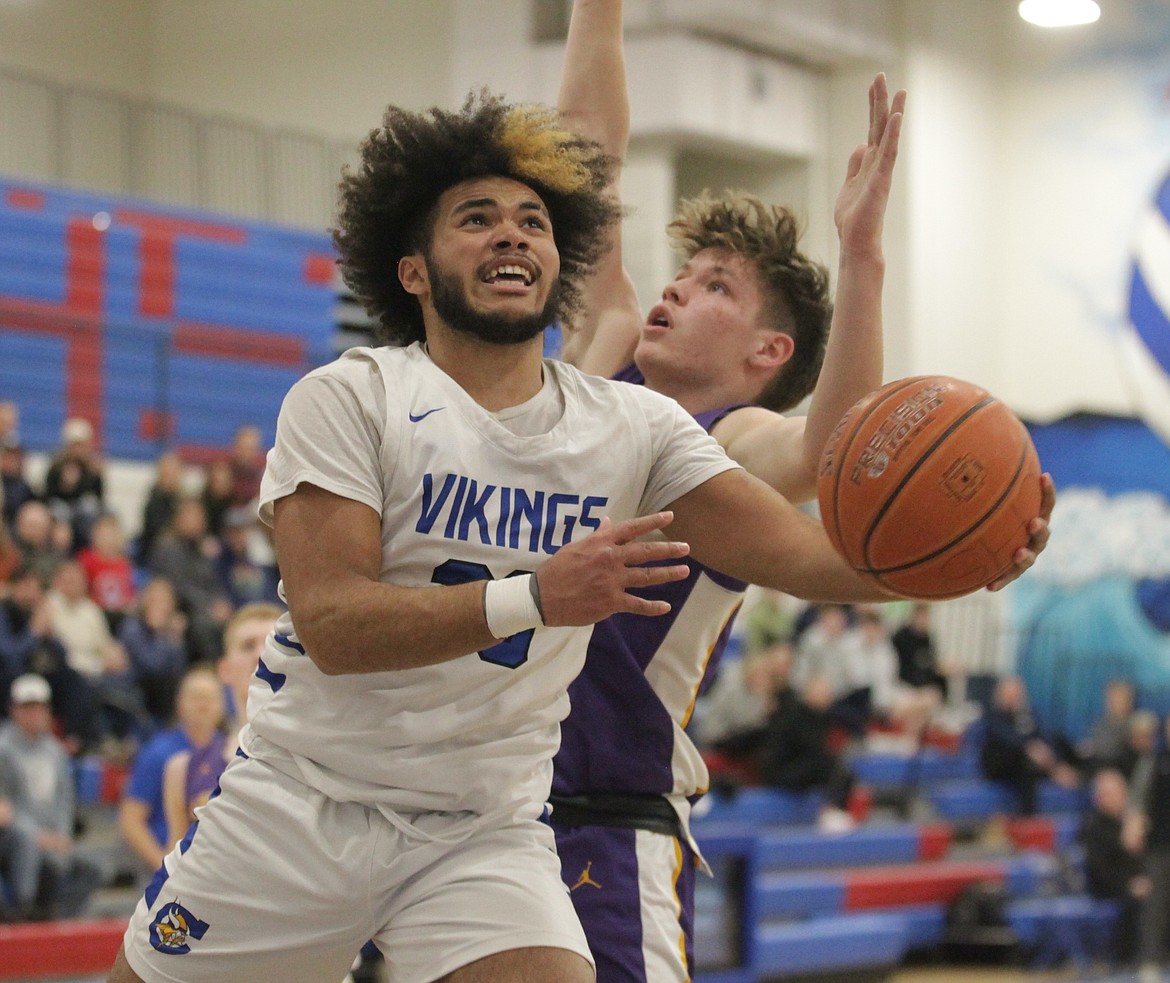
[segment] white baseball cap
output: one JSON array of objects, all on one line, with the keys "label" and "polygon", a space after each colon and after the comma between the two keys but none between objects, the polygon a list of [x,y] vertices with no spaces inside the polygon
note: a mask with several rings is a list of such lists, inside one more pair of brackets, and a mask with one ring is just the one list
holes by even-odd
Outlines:
[{"label": "white baseball cap", "polygon": [[62,428],[62,442],[67,443],[90,441],[93,435],[93,428],[88,420],[78,417],[67,419]]},{"label": "white baseball cap", "polygon": [[30,673],[19,676],[13,683],[10,691],[11,701],[13,705],[38,703],[49,704],[51,697],[51,689],[49,683],[40,675]]}]

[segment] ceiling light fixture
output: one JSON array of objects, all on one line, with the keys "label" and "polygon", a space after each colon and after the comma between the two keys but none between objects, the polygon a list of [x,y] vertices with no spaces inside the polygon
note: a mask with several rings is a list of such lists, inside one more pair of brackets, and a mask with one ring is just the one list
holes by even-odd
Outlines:
[{"label": "ceiling light fixture", "polygon": [[1021,0],[1018,7],[1019,14],[1025,21],[1041,27],[1059,27],[1089,24],[1098,20],[1100,16],[1100,5],[1094,0]]}]

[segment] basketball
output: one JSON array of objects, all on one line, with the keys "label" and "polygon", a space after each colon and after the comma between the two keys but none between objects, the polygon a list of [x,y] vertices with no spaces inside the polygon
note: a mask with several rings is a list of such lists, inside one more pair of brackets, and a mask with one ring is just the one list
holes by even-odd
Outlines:
[{"label": "basketball", "polygon": [[818,498],[822,520],[832,544],[854,569],[898,594],[926,601],[962,596],[991,583],[1010,568],[1015,551],[1029,542],[1027,523],[1041,512],[1040,464],[1027,429],[1008,407],[976,384],[944,376],[920,376],[890,382],[862,399],[844,415],[822,451],[818,476]]}]

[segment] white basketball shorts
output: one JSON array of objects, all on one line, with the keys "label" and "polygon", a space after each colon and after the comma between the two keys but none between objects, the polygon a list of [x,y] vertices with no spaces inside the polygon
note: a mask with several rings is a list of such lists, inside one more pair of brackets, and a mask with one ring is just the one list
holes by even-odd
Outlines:
[{"label": "white basketball shorts", "polygon": [[386,958],[389,977],[397,983],[428,983],[480,958],[509,949],[538,946],[565,948],[593,962],[561,875],[551,829],[537,821],[480,830],[462,839],[469,817],[437,813],[409,817],[405,833],[376,810],[360,804],[336,802],[259,761],[239,757],[232,762],[220,780],[221,792],[200,810],[198,824],[168,856],[132,916],[124,940],[127,962],[148,983],[220,983],[231,980],[280,980],[284,983],[317,983],[344,978],[362,944],[372,939]]}]

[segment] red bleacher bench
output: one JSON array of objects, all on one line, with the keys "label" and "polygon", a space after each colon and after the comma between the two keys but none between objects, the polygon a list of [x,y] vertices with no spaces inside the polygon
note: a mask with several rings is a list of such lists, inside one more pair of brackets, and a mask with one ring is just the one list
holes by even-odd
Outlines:
[{"label": "red bleacher bench", "polygon": [[104,974],[110,969],[120,946],[127,924],[125,919],[92,919],[0,925],[0,980],[46,979]]}]

